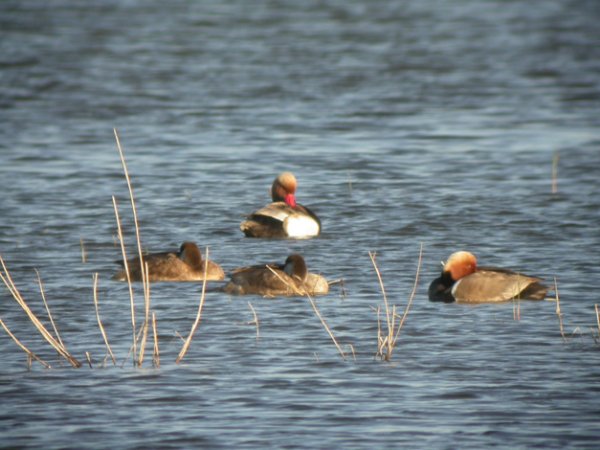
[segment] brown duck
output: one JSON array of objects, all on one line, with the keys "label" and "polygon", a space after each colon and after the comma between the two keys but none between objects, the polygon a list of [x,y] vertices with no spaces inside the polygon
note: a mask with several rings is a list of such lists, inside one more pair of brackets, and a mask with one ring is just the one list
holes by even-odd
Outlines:
[{"label": "brown duck", "polygon": [[327,282],[322,276],[309,273],[305,261],[301,255],[293,254],[288,257],[283,265],[274,264],[243,267],[232,271],[230,282],[219,290],[235,295],[256,294],[267,296],[288,296],[309,294],[314,295],[326,294],[329,290],[329,286]]},{"label": "brown duck", "polygon": [[[221,280],[225,278],[224,272],[219,265],[211,261],[204,261],[200,250],[196,244],[192,242],[184,242],[181,246],[179,252],[169,253],[156,253],[143,256],[143,261],[148,264],[149,282],[166,281],[203,281],[206,264],[208,264],[206,276],[207,281]],[[131,281],[142,281],[142,267],[139,256],[127,260]],[[116,262],[124,267],[119,272],[112,277],[113,280],[122,281],[127,281],[126,271],[122,260]]]}]

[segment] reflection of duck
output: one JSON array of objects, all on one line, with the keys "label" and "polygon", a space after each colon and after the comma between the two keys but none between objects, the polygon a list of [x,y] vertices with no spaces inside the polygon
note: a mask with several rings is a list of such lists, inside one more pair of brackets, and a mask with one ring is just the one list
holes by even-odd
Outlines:
[{"label": "reflection of duck", "polygon": [[[196,244],[192,242],[186,242],[181,245],[179,253],[160,253],[145,255],[143,257],[144,262],[148,264],[149,282],[164,281],[203,281],[206,262],[202,260],[202,256],[200,250]],[[127,261],[130,273],[130,277],[132,281],[142,281],[141,265],[139,256],[130,259]],[[219,265],[209,260],[206,279],[210,281],[221,280],[225,278],[224,272]],[[125,271],[123,261],[116,261],[123,266],[121,270],[111,278],[114,280],[121,281],[127,281],[127,276]]]},{"label": "reflection of duck", "polygon": [[491,267],[477,267],[477,262],[475,256],[468,252],[463,251],[452,254],[444,266],[441,276],[433,281],[429,288],[428,294],[431,301],[457,302],[498,302],[510,300],[514,298],[542,300],[551,287],[545,286],[539,283],[542,279],[517,273],[507,269]]},{"label": "reflection of duck", "polygon": [[322,276],[309,273],[303,257],[294,253],[287,258],[284,265],[277,265],[273,264],[245,267],[237,269],[232,272],[231,279],[227,285],[223,286],[220,290],[234,295],[257,294],[271,296],[287,296],[298,295],[297,289],[301,295],[309,294],[314,295],[325,294],[330,290],[327,282]]},{"label": "reflection of duck", "polygon": [[295,192],[297,183],[293,174],[285,172],[276,178],[271,189],[272,203],[248,216],[248,219],[241,224],[240,228],[247,237],[272,238],[282,238],[286,237],[301,238],[311,237],[319,235],[321,231],[321,224],[317,215],[308,208],[295,202]]}]

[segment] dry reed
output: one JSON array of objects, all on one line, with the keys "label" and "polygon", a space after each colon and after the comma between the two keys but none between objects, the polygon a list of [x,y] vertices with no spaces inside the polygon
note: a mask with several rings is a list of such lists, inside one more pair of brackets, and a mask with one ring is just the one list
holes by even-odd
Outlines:
[{"label": "dry reed", "polygon": [[159,348],[158,343],[158,337],[156,325],[155,313],[153,313],[152,316],[153,333],[154,339],[153,359],[152,361],[154,366],[158,367],[160,364]]},{"label": "dry reed", "polygon": [[149,271],[148,263],[144,263],[144,269],[145,274],[144,281],[144,288],[145,310],[145,320],[142,326],[143,332],[142,341],[139,352],[138,365],[142,365],[143,361],[148,334],[149,322],[150,296]]},{"label": "dry reed", "polygon": [[[138,255],[141,263],[143,262],[143,254],[141,240],[135,203],[133,192],[124,156],[116,129],[114,129],[115,136],[124,172],[129,191],[135,228],[138,251]],[[128,269],[126,269],[127,279],[130,286],[130,292],[131,300],[134,343],[134,364],[138,361],[137,348],[136,349],[137,342],[135,338],[135,317],[133,291],[131,285],[131,281]],[[144,291],[145,300],[149,303],[149,285],[146,280],[146,271],[142,269],[142,280]],[[127,266],[127,260],[125,256],[125,250],[120,225],[119,226],[119,232],[124,259],[124,266]],[[148,314],[146,314],[146,320],[144,328],[147,331]],[[116,210],[116,203],[113,196],[113,201],[115,204],[115,212]],[[143,341],[145,345],[145,339]]]},{"label": "dry reed", "polygon": [[[65,346],[64,345],[54,321],[48,305],[46,299],[41,279],[41,277],[37,269],[34,269],[38,277],[38,282],[40,287],[40,291],[50,320],[58,340],[63,347]],[[60,357],[60,352],[59,354],[59,359]]]},{"label": "dry reed", "polygon": [[84,243],[83,238],[80,237],[80,241],[82,253],[82,263],[85,264],[86,262],[86,257]]},{"label": "dry reed", "polygon": [[[521,315],[521,291],[520,280],[520,276],[517,272],[517,278],[518,282],[517,282],[519,293],[517,297],[513,297],[513,320],[515,320],[520,321]],[[515,299],[516,301],[516,307],[515,304]]]},{"label": "dry reed", "polygon": [[236,323],[239,325],[249,325],[256,324],[256,328],[257,334],[256,339],[257,343],[259,339],[259,323],[257,315],[251,303],[248,300],[248,303],[254,315],[254,321],[243,323]]},{"label": "dry reed", "polygon": [[[376,254],[369,252],[369,254],[379,279],[384,299],[388,329],[388,334],[383,339],[381,335],[381,328],[379,316],[379,307],[378,310],[378,327],[379,325],[378,337],[379,347],[374,359],[380,356],[382,360],[389,361],[406,318],[415,295],[419,277],[422,258],[423,244],[421,244],[417,270],[414,284],[412,292],[404,314],[400,316],[396,314],[396,306],[394,305],[390,315],[390,313],[385,289],[381,275],[375,260]],[[397,317],[401,319],[396,331],[396,325],[395,321]],[[385,355],[384,348],[386,349]]]},{"label": "dry reed", "polygon": [[[131,277],[129,270],[129,266],[127,263],[127,257],[118,210],[116,199],[114,196],[112,196],[113,204],[115,212],[118,229],[118,236],[120,241],[124,267],[128,284],[129,291],[130,295],[130,304],[131,316],[133,332],[133,340],[134,364],[135,366],[137,355],[136,331],[135,314],[135,304],[133,288]],[[125,359],[129,356],[128,354]]]},{"label": "dry reed", "polygon": [[116,360],[114,356],[110,346],[102,323],[100,317],[97,297],[97,293],[98,273],[94,274],[94,285],[93,294],[96,314],[99,327],[104,340],[106,345],[107,351],[110,355],[112,359],[114,364],[116,365]]},{"label": "dry reed", "polygon": [[207,246],[206,251],[206,258],[203,284],[201,297],[198,312],[196,318],[189,335],[186,341],[175,362],[177,365],[185,355],[191,343],[192,338],[197,328],[201,318],[201,315],[205,298],[205,292],[207,280],[207,271],[209,263],[209,249]]},{"label": "dry reed", "polygon": [[596,303],[595,307],[597,322],[597,327],[598,339],[594,334],[594,330],[590,326],[590,331],[596,345],[600,345],[600,314],[598,306]]},{"label": "dry reed", "polygon": [[340,280],[335,280],[327,283],[330,286],[334,284],[338,284],[338,282],[341,286],[342,291],[340,293],[340,298],[342,298],[342,293],[343,295],[343,299],[347,299],[347,296],[343,279],[338,279]]},{"label": "dry reed", "polygon": [[[344,353],[338,343],[333,334],[329,328],[318,310],[314,301],[309,293],[307,289],[305,289],[305,294],[308,298],[316,313],[324,327],[332,339],[344,360],[347,361],[347,359]],[[305,295],[294,285],[283,279],[274,269],[267,265],[268,268],[282,281],[289,287],[291,287],[300,297]]]},{"label": "dry reed", "polygon": [[346,347],[350,347],[351,350],[354,358],[355,363],[357,361],[354,348],[351,344],[347,344]]},{"label": "dry reed", "polygon": [[34,359],[41,363],[45,368],[51,369],[51,366],[46,363],[39,358],[32,352],[21,343],[8,328],[0,317],[0,323],[8,334],[12,337],[16,344],[24,350],[28,355],[28,363],[27,368],[29,371],[31,364],[31,359]]},{"label": "dry reed", "polygon": [[580,328],[581,327],[577,327],[572,333],[570,337],[569,342],[570,342],[576,333],[579,331],[581,339],[583,345],[584,341],[584,340],[582,332]]},{"label": "dry reed", "polygon": [[560,307],[559,296],[557,285],[557,281],[556,278],[554,278],[557,307],[556,312],[558,316],[559,324],[562,337],[564,342],[568,342],[565,336],[564,331],[562,320],[562,316]]},{"label": "dry reed", "polygon": [[7,269],[1,254],[0,255],[0,260],[4,273],[0,272],[0,276],[12,295],[19,304],[21,306],[37,329],[51,346],[70,363],[76,368],[80,367],[81,363],[71,356],[63,345],[55,339],[52,335],[44,326],[30,309],[20,294]]}]

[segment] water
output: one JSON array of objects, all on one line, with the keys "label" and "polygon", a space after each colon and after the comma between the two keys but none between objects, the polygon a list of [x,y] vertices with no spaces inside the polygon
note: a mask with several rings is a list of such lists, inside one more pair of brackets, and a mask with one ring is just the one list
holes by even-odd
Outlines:
[{"label": "water", "polygon": [[[597,326],[600,183],[600,8],[595,1],[451,1],[205,2],[114,1],[93,5],[70,1],[8,1],[0,5],[0,251],[24,299],[49,328],[34,269],[39,270],[50,309],[68,349],[82,363],[90,353],[95,368],[62,366],[5,287],[0,288],[0,316],[15,336],[54,368],[47,371],[35,362],[27,372],[26,356],[3,330],[0,334],[0,448],[398,448],[596,448],[600,435],[599,350],[588,329]],[[196,316],[201,285],[158,283],[151,286],[151,311],[156,314],[162,365],[152,368],[150,345],[142,368],[120,367],[133,339],[127,286],[109,281],[120,255],[111,196],[117,199],[129,252],[135,249],[133,221],[113,128],[119,133],[133,185],[144,247],[154,252],[175,249],[185,240],[194,240],[227,270],[247,264],[283,261],[292,251],[304,254],[309,268],[331,280],[344,279],[348,298],[342,298],[338,284],[316,304],[349,359],[345,363],[306,299],[233,298],[209,291],[194,342],[180,365],[173,364]],[[553,301],[522,303],[520,320],[513,320],[513,304],[471,306],[431,304],[426,298],[427,286],[441,271],[440,262],[457,250],[471,250],[482,264],[504,266],[558,281],[565,333],[575,337],[564,344]],[[320,214],[324,232],[319,238],[301,241],[244,239],[238,228],[242,216],[266,204],[273,177],[289,170],[299,179],[297,198]],[[390,303],[404,312],[412,289],[422,242],[423,259],[417,292],[389,363],[374,362],[378,329],[376,309],[384,300],[367,251],[375,251]],[[98,272],[100,313],[119,366],[98,367],[106,353],[94,312],[92,275]],[[552,195],[552,159],[559,150],[558,194]],[[143,316],[141,287],[136,286],[138,328]],[[250,300],[261,324],[258,342],[252,313]]]}]

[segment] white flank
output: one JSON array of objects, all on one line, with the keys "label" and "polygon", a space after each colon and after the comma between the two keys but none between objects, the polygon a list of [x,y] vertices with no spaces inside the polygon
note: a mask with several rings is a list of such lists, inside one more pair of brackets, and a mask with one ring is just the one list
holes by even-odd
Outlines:
[{"label": "white flank", "polygon": [[302,215],[291,215],[284,222],[284,227],[289,237],[294,237],[298,238],[315,236],[319,234],[319,225],[313,218]]}]

